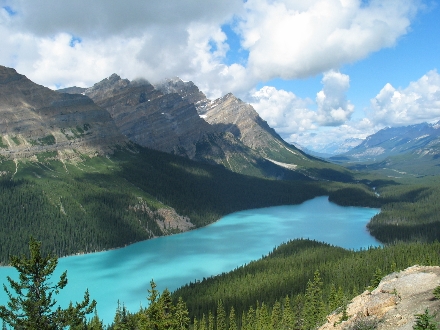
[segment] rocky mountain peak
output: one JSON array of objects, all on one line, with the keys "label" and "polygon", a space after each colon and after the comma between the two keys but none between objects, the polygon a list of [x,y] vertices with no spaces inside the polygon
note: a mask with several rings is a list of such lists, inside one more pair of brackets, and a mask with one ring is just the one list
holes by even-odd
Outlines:
[{"label": "rocky mountain peak", "polygon": [[210,101],[206,97],[204,93],[200,91],[198,87],[191,81],[185,82],[176,76],[172,78],[166,79],[154,85],[156,89],[160,90],[164,94],[176,93],[178,94],[189,103],[194,104],[199,114],[203,114],[203,110]]},{"label": "rocky mountain peak", "polygon": [[198,114],[194,105],[183,99],[174,89],[181,91],[187,86],[191,89],[196,86],[182,82],[180,79],[170,79],[165,82],[161,89],[168,89],[166,94],[152,85],[148,81],[140,79],[132,81],[122,79],[116,75],[112,75],[86,90],[84,94],[91,98],[99,105],[109,112],[121,132],[131,140],[143,146],[167,152],[175,153],[193,158],[195,154],[195,143],[205,134],[211,131],[210,127]]},{"label": "rocky mountain peak", "polygon": [[29,157],[44,151],[57,151],[59,155],[65,149],[87,150],[87,153],[104,152],[109,151],[112,145],[123,143],[127,141],[117,130],[108,112],[96,106],[88,96],[59,93],[34,83],[24,76],[19,74],[13,69],[0,66],[0,134],[1,140],[0,155],[16,158]]},{"label": "rocky mountain peak", "polygon": [[6,67],[0,65],[0,84],[5,84],[10,82],[13,81],[22,79],[26,77],[17,73],[15,69]]}]

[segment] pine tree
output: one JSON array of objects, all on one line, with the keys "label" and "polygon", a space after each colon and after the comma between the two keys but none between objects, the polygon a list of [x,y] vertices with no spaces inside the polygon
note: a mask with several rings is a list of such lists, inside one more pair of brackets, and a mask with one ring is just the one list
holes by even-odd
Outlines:
[{"label": "pine tree", "polygon": [[206,319],[205,314],[203,314],[199,324],[199,330],[206,330],[207,326],[206,328]]},{"label": "pine tree", "polygon": [[290,301],[289,296],[286,296],[284,300],[283,306],[282,317],[282,327],[280,327],[284,330],[290,330],[294,329],[294,323],[295,321],[294,314],[290,305]]},{"label": "pine tree", "polygon": [[[190,322],[189,313],[186,304],[180,296],[178,300],[175,310],[175,315],[174,315],[176,327],[177,330],[183,330],[188,328]],[[194,327],[196,327],[196,324],[194,324]]]},{"label": "pine tree", "polygon": [[226,313],[223,304],[222,300],[219,300],[217,306],[216,325],[217,325],[216,330],[227,330],[226,319]]},{"label": "pine tree", "polygon": [[103,323],[99,318],[98,313],[97,315],[97,310],[95,309],[94,315],[87,324],[86,330],[103,330]]},{"label": "pine tree", "polygon": [[214,318],[214,317],[211,311],[209,311],[208,314],[207,329],[209,330],[213,330],[215,329]]},{"label": "pine tree", "polygon": [[233,306],[232,305],[229,315],[229,330],[237,330],[237,323],[236,319],[235,310]]},{"label": "pine tree", "polygon": [[168,289],[165,289],[160,296],[157,303],[157,307],[160,311],[159,314],[159,318],[157,322],[158,329],[168,329],[175,328],[176,321],[174,316],[175,308],[172,302],[171,295]]},{"label": "pine tree", "polygon": [[319,271],[315,271],[314,277],[313,281],[308,281],[305,297],[305,301],[303,309],[303,329],[308,330],[313,329],[320,324],[323,320],[325,316],[324,301],[323,303],[322,290],[323,283],[321,280]]},{"label": "pine tree", "polygon": [[160,295],[156,287],[157,286],[153,279],[150,282],[150,289],[147,290],[149,294],[147,298],[149,302],[149,307],[145,311],[146,316],[147,316],[146,320],[147,324],[142,325],[151,329],[156,330],[160,330],[162,325],[163,315],[163,310],[161,305],[159,301]]},{"label": "pine tree", "polygon": [[371,285],[373,289],[377,288],[381,281],[383,277],[382,270],[381,272],[380,268],[376,268],[375,275],[374,273],[373,278],[371,282]]},{"label": "pine tree", "polygon": [[96,306],[96,300],[90,301],[88,290],[85,292],[84,299],[81,303],[76,303],[75,307],[71,302],[68,308],[63,309],[59,306],[54,310],[56,300],[52,298],[67,285],[67,271],[63,272],[57,284],[53,285],[50,281],[52,275],[58,263],[58,258],[49,255],[44,257],[41,254],[41,243],[31,237],[29,244],[30,258],[24,255],[11,257],[11,264],[19,273],[19,282],[12,280],[8,275],[7,279],[11,287],[15,293],[10,292],[4,285],[4,289],[9,297],[9,302],[7,306],[0,306],[0,317],[5,322],[14,328],[27,329],[57,329],[68,326],[77,326],[85,323],[85,315],[92,313]]},{"label": "pine tree", "polygon": [[256,313],[253,307],[251,306],[248,311],[246,317],[246,325],[245,330],[254,330],[256,327]]},{"label": "pine tree", "polygon": [[276,301],[272,309],[271,318],[271,328],[275,330],[280,329],[280,327],[282,316],[281,303],[278,301]]}]

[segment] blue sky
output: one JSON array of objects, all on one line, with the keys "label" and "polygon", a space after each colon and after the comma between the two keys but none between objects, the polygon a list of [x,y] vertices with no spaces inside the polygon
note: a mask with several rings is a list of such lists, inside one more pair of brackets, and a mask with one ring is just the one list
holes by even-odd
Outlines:
[{"label": "blue sky", "polygon": [[35,0],[0,0],[0,64],[11,67],[38,83],[54,89],[73,85],[87,87],[115,73],[127,79],[144,78],[153,83],[174,76],[193,81],[212,100],[231,91],[244,101],[251,103],[258,112],[285,140],[319,151],[335,151],[335,144],[343,147],[345,139],[363,138],[386,126],[399,126],[440,120],[440,79],[438,71],[440,55],[440,3],[436,0],[246,0],[201,1],[193,0],[128,0],[123,2],[114,0],[77,1]]}]

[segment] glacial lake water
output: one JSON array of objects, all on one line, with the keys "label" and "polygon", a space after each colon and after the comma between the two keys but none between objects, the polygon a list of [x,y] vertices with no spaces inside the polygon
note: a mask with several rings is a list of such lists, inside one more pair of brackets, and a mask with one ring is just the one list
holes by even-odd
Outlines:
[{"label": "glacial lake water", "polygon": [[[105,324],[112,323],[118,300],[132,312],[138,311],[140,306],[146,306],[146,297],[150,282],[153,278],[160,292],[167,287],[171,292],[186,283],[228,271],[268,254],[275,247],[286,241],[297,238],[307,238],[325,242],[349,249],[365,248],[380,245],[366,230],[366,224],[380,209],[353,207],[342,207],[329,202],[327,197],[318,197],[298,205],[282,206],[241,211],[226,216],[209,226],[177,235],[162,237],[137,243],[124,248],[103,252],[60,258],[53,282],[57,281],[62,271],[67,270],[68,284],[56,298],[61,307],[67,307],[69,301],[81,301],[87,287],[91,297],[97,301],[98,314]],[[0,283],[7,283],[6,276],[18,278],[16,270],[9,267],[0,267]],[[7,303],[7,294],[0,290],[0,306]]]}]

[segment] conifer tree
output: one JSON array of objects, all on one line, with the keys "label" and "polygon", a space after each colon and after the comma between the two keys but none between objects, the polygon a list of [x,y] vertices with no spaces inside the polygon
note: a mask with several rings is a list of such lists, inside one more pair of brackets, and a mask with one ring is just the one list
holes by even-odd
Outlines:
[{"label": "conifer tree", "polygon": [[103,330],[103,323],[99,318],[96,308],[95,311],[94,315],[87,324],[86,330]]},{"label": "conifer tree", "polygon": [[276,301],[272,309],[271,318],[271,325],[272,329],[276,330],[280,328],[280,325],[282,317],[281,303],[278,301]]},{"label": "conifer tree", "polygon": [[305,297],[305,301],[303,309],[303,329],[308,330],[313,329],[320,324],[325,316],[324,301],[323,303],[322,290],[323,283],[321,280],[319,271],[315,271],[314,277],[313,281],[308,281]]},{"label": "conifer tree", "polygon": [[163,310],[161,305],[159,301],[160,295],[156,287],[157,286],[153,279],[150,282],[150,289],[147,290],[149,294],[147,298],[149,302],[149,307],[145,311],[146,316],[147,316],[146,320],[146,324],[142,325],[151,329],[156,330],[160,330],[161,328],[163,317]]},{"label": "conifer tree", "polygon": [[85,323],[85,315],[92,313],[96,306],[96,300],[90,301],[89,293],[86,290],[83,302],[74,304],[70,303],[69,308],[63,309],[59,306],[55,309],[56,301],[54,298],[67,284],[67,271],[63,272],[58,282],[54,285],[50,281],[53,273],[58,263],[58,258],[49,255],[44,257],[41,254],[41,243],[31,237],[29,243],[30,257],[24,255],[11,257],[11,264],[19,273],[19,282],[15,281],[8,276],[7,279],[14,293],[12,292],[4,285],[4,289],[8,296],[9,301],[7,306],[0,306],[0,318],[15,329],[57,329],[69,326],[78,326]]},{"label": "conifer tree", "polygon": [[214,321],[214,317],[211,311],[209,311],[208,314],[207,329],[210,330],[214,330],[215,328]]},{"label": "conifer tree", "polygon": [[206,330],[206,319],[205,314],[203,314],[199,324],[199,330]]},{"label": "conifer tree", "polygon": [[236,319],[235,310],[233,306],[232,305],[229,315],[229,330],[237,330],[237,323]]},{"label": "conifer tree", "polygon": [[286,296],[284,300],[283,306],[282,317],[282,327],[280,327],[284,330],[290,330],[294,329],[294,314],[291,308],[290,304],[290,300],[289,296]]},{"label": "conifer tree", "polygon": [[171,295],[168,289],[165,289],[160,296],[158,300],[157,306],[155,306],[159,308],[159,318],[157,322],[158,329],[169,329],[174,328],[176,324],[176,320],[174,317],[175,308],[172,302]]},{"label": "conifer tree", "polygon": [[226,319],[226,313],[223,304],[222,300],[219,300],[217,306],[216,325],[216,330],[227,330]]},{"label": "conifer tree", "polygon": [[[178,300],[175,310],[175,314],[174,316],[176,327],[177,330],[183,330],[188,328],[190,322],[189,313],[186,304],[183,300],[182,297],[179,297]],[[195,324],[194,327],[196,326]]]}]

